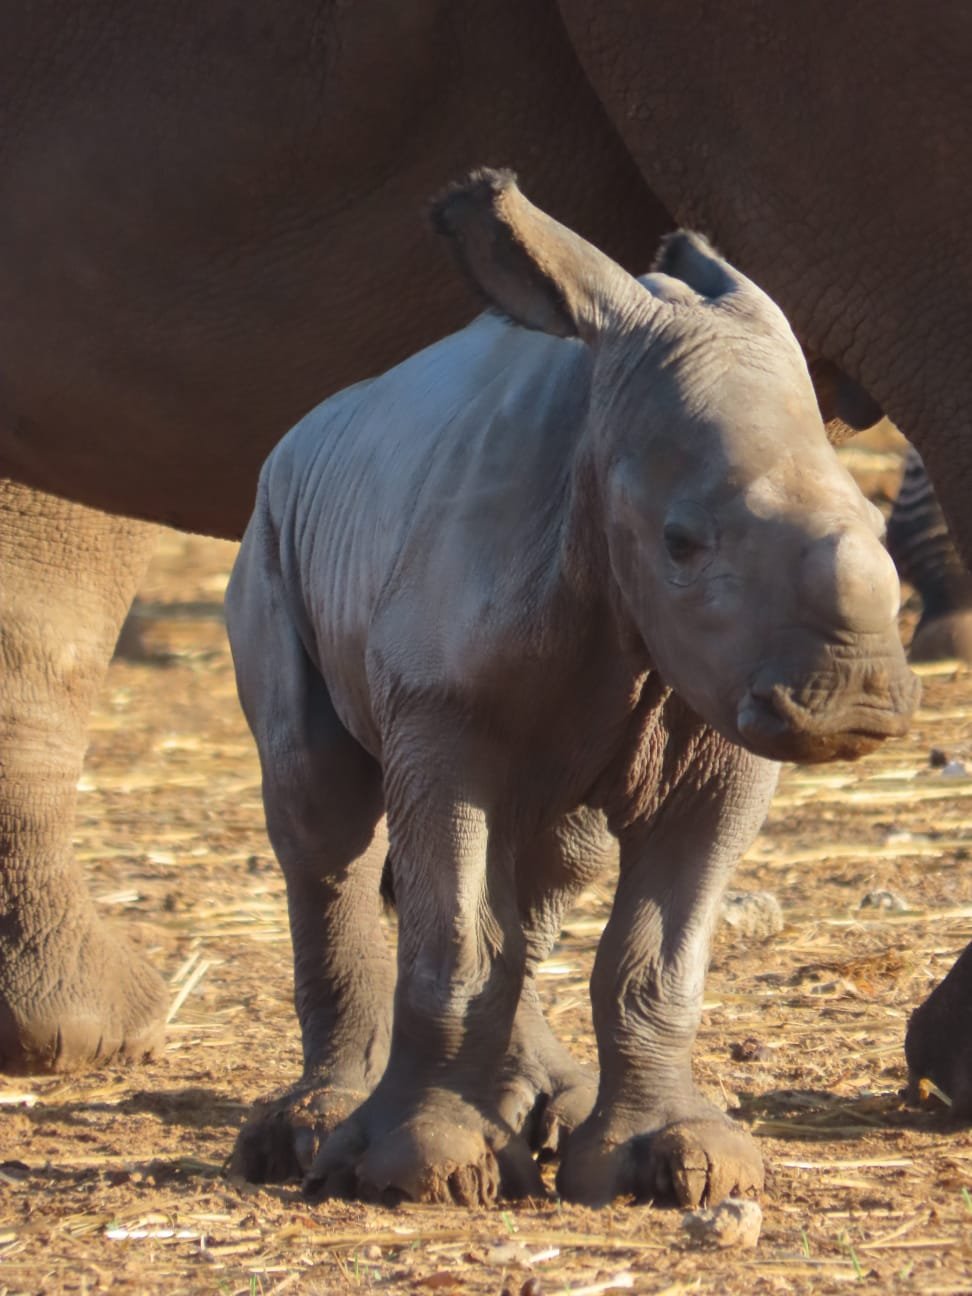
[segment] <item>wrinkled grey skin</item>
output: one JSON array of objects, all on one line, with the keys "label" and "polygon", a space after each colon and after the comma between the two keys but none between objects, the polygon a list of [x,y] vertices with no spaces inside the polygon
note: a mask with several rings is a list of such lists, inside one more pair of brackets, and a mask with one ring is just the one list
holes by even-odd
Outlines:
[{"label": "wrinkled grey skin", "polygon": [[[295,1143],[295,1160],[317,1148],[307,1181],[311,1190],[381,1200],[485,1202],[543,1191],[522,1126],[540,1101],[546,1134],[570,1127],[558,1187],[569,1199],[600,1205],[625,1192],[691,1203],[760,1189],[763,1169],[754,1142],[696,1092],[689,1068],[714,917],[727,875],[760,826],[776,781],[775,758],[823,759],[856,754],[905,729],[918,695],[896,632],[898,580],[880,539],[884,524],[833,454],[799,347],[775,305],[693,236],[673,235],[654,274],[641,281],[527,202],[504,173],[484,172],[443,198],[437,216],[481,294],[534,334],[489,315],[382,376],[337,395],[304,418],[268,459],[226,599],[241,700],[260,751],[268,826],[290,894],[305,1071],[297,1092],[259,1113],[242,1136],[236,1162],[245,1170],[279,1152],[280,1111],[293,1103],[319,1112]],[[557,935],[565,909],[615,838],[621,877],[590,985],[601,1075],[596,1088],[553,1042],[538,1009],[532,975]],[[397,976],[376,932],[385,815],[400,917]]]}]

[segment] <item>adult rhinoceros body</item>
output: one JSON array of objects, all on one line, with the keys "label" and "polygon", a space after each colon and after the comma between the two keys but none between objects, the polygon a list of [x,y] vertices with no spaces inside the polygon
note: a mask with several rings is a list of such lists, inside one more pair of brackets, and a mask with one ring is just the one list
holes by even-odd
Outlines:
[{"label": "adult rhinoceros body", "polygon": [[222,534],[239,534],[251,507],[258,463],[285,428],[327,393],[381,369],[468,318],[468,308],[416,214],[444,177],[491,159],[516,166],[539,198],[634,270],[649,264],[668,212],[704,228],[785,307],[804,343],[861,383],[920,447],[969,553],[972,547],[965,496],[972,474],[967,356],[972,249],[964,233],[972,165],[966,145],[972,17],[961,3],[926,7],[829,4],[795,16],[766,1],[728,8],[716,0],[523,4],[497,0],[337,5],[320,0],[287,0],[264,12],[217,0],[181,9],[108,0],[66,21],[61,3],[6,4],[0,23],[0,472],[0,648],[5,666],[0,754],[0,1065],[9,1070],[81,1066],[119,1052],[138,1056],[157,1045],[165,1006],[162,982],[97,918],[72,855],[72,821],[88,713],[151,540],[149,529],[80,505]]},{"label": "adult rhinoceros body", "polygon": [[[828,445],[804,359],[779,310],[757,289],[689,235],[671,236],[656,274],[641,282],[525,201],[508,176],[488,171],[448,194],[438,213],[480,291],[516,320],[555,336],[537,336],[488,316],[381,377],[331,398],[293,430],[269,458],[226,599],[241,700],[259,745],[268,827],[288,884],[306,1070],[295,1090],[254,1116],[238,1156],[248,1173],[266,1174],[289,1110],[323,1148],[309,1173],[327,1192],[479,1202],[540,1189],[521,1127],[535,1103],[570,1130],[559,1185],[569,1197],[597,1204],[627,1192],[697,1203],[761,1184],[756,1146],[695,1091],[689,1066],[714,910],[727,874],[762,822],[777,766],[752,754],[813,759],[857,753],[905,727],[918,694],[896,634],[897,577],[879,538],[883,527]],[[597,1092],[553,1041],[539,1011],[532,976],[557,935],[566,906],[595,869],[613,836],[620,847],[620,884],[591,982],[601,1075]],[[385,812],[400,916],[397,987],[375,926],[384,843],[374,831]]]}]

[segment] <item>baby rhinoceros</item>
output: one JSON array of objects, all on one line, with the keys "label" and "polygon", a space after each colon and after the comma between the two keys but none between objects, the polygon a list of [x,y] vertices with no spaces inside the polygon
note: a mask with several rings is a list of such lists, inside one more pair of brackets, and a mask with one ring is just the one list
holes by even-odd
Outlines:
[{"label": "baby rhinoceros", "polygon": [[[255,1179],[308,1172],[308,1185],[327,1195],[476,1203],[542,1191],[530,1144],[562,1151],[558,1188],[568,1199],[597,1205],[627,1193],[690,1204],[760,1189],[762,1162],[751,1138],[697,1092],[690,1072],[711,932],[723,883],[763,822],[781,761],[855,756],[905,729],[918,697],[897,637],[898,579],[881,543],[882,521],[839,463],[825,433],[801,351],[777,306],[693,233],[670,236],[653,273],[640,280],[528,203],[508,173],[482,171],[444,194],[434,215],[476,288],[498,309],[383,375],[327,399],[285,437],[268,459],[228,593],[229,626],[243,706],[259,747],[268,829],[287,881],[305,1074],[289,1093],[259,1105],[237,1142],[236,1167]],[[620,851],[619,882],[590,983],[601,1074],[591,1077],[551,1034],[534,983],[570,903],[613,851]],[[396,973],[379,924],[379,878],[389,850],[400,922]]]}]

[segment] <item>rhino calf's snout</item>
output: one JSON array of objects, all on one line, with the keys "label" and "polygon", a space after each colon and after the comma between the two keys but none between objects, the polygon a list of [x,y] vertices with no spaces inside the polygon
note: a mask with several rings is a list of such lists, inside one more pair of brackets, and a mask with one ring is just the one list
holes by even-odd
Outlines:
[{"label": "rhino calf's snout", "polygon": [[895,568],[885,548],[875,536],[863,528],[845,528],[814,541],[803,556],[798,577],[800,597],[805,607],[822,623],[835,630],[861,634],[875,634],[886,632],[896,619],[900,604],[900,586]]},{"label": "rhino calf's snout", "polygon": [[750,742],[758,743],[766,754],[778,759],[812,762],[835,759],[853,759],[868,752],[887,739],[904,735],[920,697],[920,684],[899,653],[883,661],[821,660],[817,671],[809,670],[810,687],[793,687],[777,663],[756,675],[740,704],[737,716],[738,727]]},{"label": "rhino calf's snout", "polygon": [[763,661],[749,679],[736,711],[737,729],[747,744],[772,759],[811,762],[858,757],[906,731],[919,698],[920,685],[907,666],[897,628],[900,588],[896,570],[874,529],[852,517],[809,539],[798,556],[790,587],[794,620],[789,630],[765,640]]}]

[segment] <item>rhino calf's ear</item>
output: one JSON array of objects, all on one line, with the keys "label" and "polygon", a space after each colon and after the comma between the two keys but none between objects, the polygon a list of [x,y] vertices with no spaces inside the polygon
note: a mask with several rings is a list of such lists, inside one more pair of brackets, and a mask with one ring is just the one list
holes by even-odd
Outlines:
[{"label": "rhino calf's ear", "polygon": [[719,255],[703,235],[687,230],[678,230],[664,237],[652,268],[653,273],[662,273],[685,283],[701,296],[710,299],[717,299],[739,287],[740,276]]},{"label": "rhino calf's ear", "polygon": [[463,181],[452,185],[432,203],[431,214],[434,230],[450,239],[458,263],[477,293],[518,323],[526,327],[564,337],[574,336],[578,333],[556,284],[527,252],[517,234],[518,225],[522,226],[524,213],[517,212],[513,194],[521,198],[513,172],[506,170],[480,169]]},{"label": "rhino calf's ear", "polygon": [[607,256],[529,202],[518,189],[512,171],[481,169],[449,188],[432,204],[431,215],[435,230],[449,238],[461,268],[485,301],[522,326],[562,337],[578,336],[591,343],[614,316],[630,306],[633,293],[648,296],[637,282]]}]

